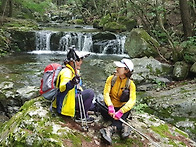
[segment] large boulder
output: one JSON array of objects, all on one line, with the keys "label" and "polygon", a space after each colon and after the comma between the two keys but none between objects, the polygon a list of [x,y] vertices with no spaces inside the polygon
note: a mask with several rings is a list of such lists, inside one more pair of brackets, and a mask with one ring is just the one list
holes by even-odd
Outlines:
[{"label": "large boulder", "polygon": [[143,29],[135,28],[137,29],[133,29],[127,36],[125,44],[125,47],[130,57],[134,58],[147,56],[148,57],[152,56],[156,56],[158,55],[157,48],[159,48],[159,43],[153,38],[144,30]]},{"label": "large boulder", "polygon": [[[132,60],[134,64],[134,69],[133,78],[137,83],[141,83],[145,82],[146,83],[152,83],[157,79],[161,77],[167,78],[170,79],[172,78],[169,76],[172,72],[173,68],[171,65],[164,63],[162,63],[152,57],[144,57],[142,58],[136,58],[132,59]],[[169,83],[169,80],[165,80],[168,81]],[[164,82],[163,80],[162,82]]]},{"label": "large boulder", "polygon": [[[89,132],[82,132],[80,124],[75,123],[72,118],[60,115],[56,115],[56,117],[50,113],[49,109],[49,103],[42,97],[38,97],[27,102],[23,105],[18,113],[11,118],[8,122],[1,126],[0,131],[0,146],[6,147],[7,146],[59,146],[63,147],[68,146],[93,146],[95,147],[104,146],[100,139],[100,135],[99,130],[104,125],[102,118],[98,117],[98,122],[94,124],[89,125]],[[172,126],[167,124],[163,121],[158,119],[152,115],[148,115],[147,113],[142,113],[138,114],[133,111],[133,120],[127,120],[133,128],[132,133],[127,140],[120,140],[120,136],[113,136],[113,142],[117,146],[171,146],[169,145],[177,146],[181,146],[182,144],[186,146],[196,146],[196,143],[190,139],[187,134],[176,128]]]},{"label": "large boulder", "polygon": [[148,112],[153,112],[152,114],[156,115],[160,118],[184,130],[188,133],[191,134],[191,138],[195,140],[196,140],[196,134],[194,130],[196,129],[196,119],[195,121],[196,115],[196,106],[195,108],[196,102],[196,83],[193,81],[189,81],[188,85],[183,85],[173,88],[169,90],[159,91],[161,92],[149,91],[145,92],[146,96],[147,95],[144,99],[146,104],[154,111],[150,111]]}]

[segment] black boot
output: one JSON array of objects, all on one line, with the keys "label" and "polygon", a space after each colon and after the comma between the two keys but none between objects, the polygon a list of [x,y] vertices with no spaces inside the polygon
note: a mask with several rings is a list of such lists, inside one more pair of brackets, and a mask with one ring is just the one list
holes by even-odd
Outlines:
[{"label": "black boot", "polygon": [[121,136],[123,140],[124,139],[128,138],[128,136],[129,136],[132,129],[128,126],[124,124],[122,124]]},{"label": "black boot", "polygon": [[109,127],[101,129],[100,132],[102,137],[108,144],[112,144],[112,138],[111,138],[115,131],[116,131],[116,127],[112,126],[109,126]]}]

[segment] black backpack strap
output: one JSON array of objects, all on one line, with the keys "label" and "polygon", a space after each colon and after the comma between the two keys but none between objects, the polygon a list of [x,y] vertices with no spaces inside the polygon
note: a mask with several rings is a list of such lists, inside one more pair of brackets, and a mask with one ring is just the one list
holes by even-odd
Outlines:
[{"label": "black backpack strap", "polygon": [[131,82],[132,81],[128,78],[127,78],[125,86],[125,89],[129,89]]},{"label": "black backpack strap", "polygon": [[114,85],[117,79],[117,76],[114,75],[112,78],[111,83],[111,90]]}]

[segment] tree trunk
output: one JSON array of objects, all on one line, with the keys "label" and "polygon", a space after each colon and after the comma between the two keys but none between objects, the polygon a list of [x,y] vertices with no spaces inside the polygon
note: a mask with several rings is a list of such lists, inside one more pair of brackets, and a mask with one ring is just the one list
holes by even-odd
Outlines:
[{"label": "tree trunk", "polygon": [[191,16],[189,10],[190,10],[188,6],[187,0],[179,0],[180,10],[181,14],[181,18],[183,26],[184,36],[185,40],[187,40],[187,38],[192,36],[192,32],[193,30],[191,24]]},{"label": "tree trunk", "polygon": [[0,10],[0,11],[3,15],[4,10],[6,6],[7,2],[6,0],[2,0]]},{"label": "tree trunk", "polygon": [[9,12],[8,17],[12,17],[13,5],[13,1],[11,0],[8,1],[9,8]]}]

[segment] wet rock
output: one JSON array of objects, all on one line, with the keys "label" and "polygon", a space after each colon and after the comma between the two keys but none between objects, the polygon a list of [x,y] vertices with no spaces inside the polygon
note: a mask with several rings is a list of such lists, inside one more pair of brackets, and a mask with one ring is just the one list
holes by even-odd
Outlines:
[{"label": "wet rock", "polygon": [[37,87],[33,86],[26,86],[24,87],[16,90],[18,91],[15,91],[18,93],[16,94],[19,94],[18,98],[19,96],[22,100],[24,102],[31,99],[32,98],[36,97],[40,94],[38,94],[39,90]]},{"label": "wet rock", "polygon": [[8,90],[13,89],[14,85],[14,83],[13,82],[9,82],[5,81],[6,82],[2,82],[0,85],[0,89],[4,90]]}]

